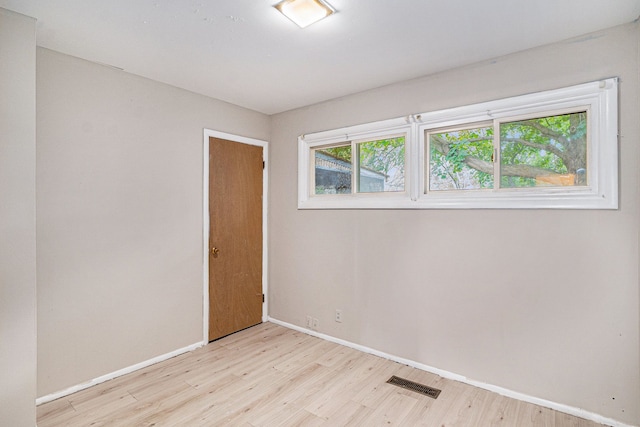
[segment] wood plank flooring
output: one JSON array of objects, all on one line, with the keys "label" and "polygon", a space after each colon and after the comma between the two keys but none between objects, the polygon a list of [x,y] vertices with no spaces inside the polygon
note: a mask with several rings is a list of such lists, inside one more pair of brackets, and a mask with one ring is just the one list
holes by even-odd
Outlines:
[{"label": "wood plank flooring", "polygon": [[[320,339],[270,323],[265,323],[214,342],[202,348],[42,405],[38,406],[38,426],[238,426],[242,427],[275,426],[426,426],[432,427],[469,426],[502,426],[595,427],[596,423],[509,398]],[[393,375],[443,390],[437,400],[385,383]]]}]

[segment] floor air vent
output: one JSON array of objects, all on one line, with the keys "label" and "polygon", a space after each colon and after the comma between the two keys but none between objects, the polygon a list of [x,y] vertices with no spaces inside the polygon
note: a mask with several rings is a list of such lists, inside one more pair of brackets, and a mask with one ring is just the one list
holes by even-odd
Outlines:
[{"label": "floor air vent", "polygon": [[439,396],[441,390],[430,387],[395,376],[393,376],[386,382],[415,392],[423,394],[435,399]]}]

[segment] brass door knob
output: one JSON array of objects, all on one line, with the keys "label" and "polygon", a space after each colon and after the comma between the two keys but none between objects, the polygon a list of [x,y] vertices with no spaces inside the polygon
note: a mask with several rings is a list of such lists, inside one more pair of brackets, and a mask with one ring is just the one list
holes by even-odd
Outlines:
[{"label": "brass door knob", "polygon": [[215,258],[219,253],[220,252],[218,248],[214,247],[212,248],[211,249],[211,253]]}]

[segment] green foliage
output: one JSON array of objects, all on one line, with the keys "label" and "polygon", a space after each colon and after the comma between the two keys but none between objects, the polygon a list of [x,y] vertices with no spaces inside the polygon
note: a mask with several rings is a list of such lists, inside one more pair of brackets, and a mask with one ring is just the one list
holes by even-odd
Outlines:
[{"label": "green foliage", "polygon": [[[405,155],[405,136],[362,142],[356,144],[358,158],[360,167],[366,169],[377,172],[385,176],[386,187],[392,190],[403,189],[404,185]],[[338,146],[326,148],[319,150],[324,153],[345,161],[351,163],[352,159],[352,149],[351,145]]]},{"label": "green foliage", "polygon": [[[404,171],[405,153],[405,137],[395,137],[397,138],[384,139],[358,143],[359,158],[361,166],[381,173],[386,174],[391,170],[395,169]],[[351,145],[323,148],[320,151],[351,163],[352,153]]]},{"label": "green foliage", "polygon": [[[440,133],[431,135],[432,140],[430,153],[431,181],[431,190],[462,189],[491,188],[493,185],[493,174],[485,171],[474,169],[467,164],[466,160],[471,157],[490,162],[493,154],[493,127],[479,127],[475,128]],[[435,143],[435,139],[446,142],[446,150]]]},{"label": "green foliage", "polygon": [[[527,187],[539,185],[538,176],[574,176],[578,173],[585,173],[587,165],[587,112],[582,112],[501,123],[499,128],[500,136],[501,187]],[[492,162],[493,146],[493,126],[439,133],[431,135],[430,163],[431,189],[474,188],[493,188],[493,176],[489,172],[488,162]]]},{"label": "green foliage", "polygon": [[319,150],[319,151],[323,152],[332,156],[346,161],[351,163],[351,144],[346,146],[342,146],[326,148]]},{"label": "green foliage", "polygon": [[[587,126],[586,113],[574,113],[563,115],[551,116],[521,121],[516,121],[502,124],[500,131],[502,166],[509,165],[526,165],[547,170],[557,175],[575,174],[577,170],[581,168],[586,169],[586,138]],[[502,187],[529,187],[538,185],[534,177],[502,176]]]},{"label": "green foliage", "polygon": [[386,175],[390,171],[394,169],[404,172],[405,154],[405,137],[397,137],[395,138],[378,140],[367,142],[359,143],[358,148],[360,156],[360,163],[361,167],[365,167],[382,173]]},{"label": "green foliage", "polygon": [[470,154],[465,150],[464,141],[461,143],[455,143],[451,145],[449,151],[444,158],[453,164],[453,172],[460,172],[464,165],[464,161]]}]

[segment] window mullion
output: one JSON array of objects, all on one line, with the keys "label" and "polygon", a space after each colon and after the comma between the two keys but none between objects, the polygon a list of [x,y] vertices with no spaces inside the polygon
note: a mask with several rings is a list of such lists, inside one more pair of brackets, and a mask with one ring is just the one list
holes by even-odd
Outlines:
[{"label": "window mullion", "polygon": [[500,189],[501,177],[501,157],[500,134],[500,125],[498,120],[494,118],[493,123],[493,147],[494,151],[493,158],[494,182],[494,191]]},{"label": "window mullion", "polygon": [[353,141],[351,141],[352,163],[352,194],[356,194],[359,192],[360,184],[360,175],[359,171],[360,165],[360,157],[359,146]]},{"label": "window mullion", "polygon": [[[425,173],[429,166],[428,159],[425,162],[425,144],[421,138],[419,128],[414,122],[410,129],[409,138],[409,142],[406,146],[405,161],[405,177],[409,178],[408,182],[405,181],[405,187],[412,201],[417,201],[421,193],[426,190]],[[424,131],[422,135],[424,138]]]}]

